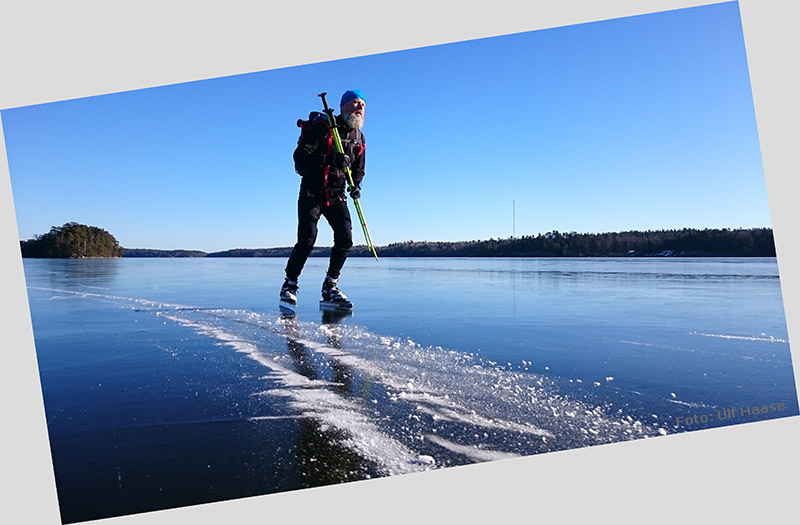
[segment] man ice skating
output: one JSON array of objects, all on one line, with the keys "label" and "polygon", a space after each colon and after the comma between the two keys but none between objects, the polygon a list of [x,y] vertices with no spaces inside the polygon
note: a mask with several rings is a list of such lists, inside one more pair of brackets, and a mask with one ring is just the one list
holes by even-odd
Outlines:
[{"label": "man ice skating", "polygon": [[332,139],[332,132],[327,119],[323,117],[311,121],[304,129],[293,155],[296,170],[302,178],[298,201],[298,219],[297,240],[285,268],[286,278],[280,292],[281,304],[293,308],[297,302],[298,280],[307,259],[314,246],[318,232],[317,223],[323,215],[334,232],[334,242],[326,275],[322,285],[322,300],[327,304],[344,309],[352,308],[352,304],[337,286],[339,276],[353,242],[351,218],[347,203],[347,179],[344,169],[349,168],[354,183],[349,193],[352,198],[360,199],[360,186],[365,173],[365,141],[362,131],[366,101],[360,90],[348,90],[341,96],[340,113],[335,119],[344,152],[338,153]]}]

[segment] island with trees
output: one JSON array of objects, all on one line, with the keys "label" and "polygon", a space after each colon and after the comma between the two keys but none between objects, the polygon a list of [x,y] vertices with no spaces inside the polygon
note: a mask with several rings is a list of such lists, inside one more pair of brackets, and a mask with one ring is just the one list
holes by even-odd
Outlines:
[{"label": "island with trees", "polygon": [[38,258],[116,258],[123,257],[124,250],[110,233],[103,229],[93,226],[88,226],[74,222],[70,222],[60,226],[53,226],[49,232],[24,241],[19,241],[23,257]]}]

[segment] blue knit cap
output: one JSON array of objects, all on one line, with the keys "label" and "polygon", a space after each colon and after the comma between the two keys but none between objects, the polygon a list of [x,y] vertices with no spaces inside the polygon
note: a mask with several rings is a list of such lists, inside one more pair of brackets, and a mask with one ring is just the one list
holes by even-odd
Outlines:
[{"label": "blue knit cap", "polygon": [[362,99],[366,103],[366,99],[360,90],[348,90],[343,94],[340,102],[340,106],[343,105],[349,101],[358,98]]}]

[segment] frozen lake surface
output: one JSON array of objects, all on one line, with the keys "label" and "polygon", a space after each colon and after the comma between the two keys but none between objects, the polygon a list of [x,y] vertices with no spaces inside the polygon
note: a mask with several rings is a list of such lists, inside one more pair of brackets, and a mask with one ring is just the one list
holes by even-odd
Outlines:
[{"label": "frozen lake surface", "polygon": [[799,414],[776,259],[381,259],[349,259],[339,284],[356,305],[352,316],[335,316],[318,310],[319,291],[327,260],[311,258],[301,278],[297,317],[282,318],[276,303],[286,261],[279,259],[200,259],[23,260],[62,517],[72,522],[602,444]]}]

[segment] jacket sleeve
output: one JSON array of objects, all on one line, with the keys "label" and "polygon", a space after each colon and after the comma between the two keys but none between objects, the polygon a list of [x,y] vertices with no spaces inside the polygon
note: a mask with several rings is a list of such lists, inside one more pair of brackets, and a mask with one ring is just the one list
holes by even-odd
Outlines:
[{"label": "jacket sleeve", "polygon": [[319,169],[323,166],[324,161],[324,157],[327,152],[328,146],[327,135],[328,137],[328,129],[326,124],[320,122],[311,126],[307,133],[301,138],[293,154],[293,158],[296,170],[298,174],[303,175],[310,170]]}]

